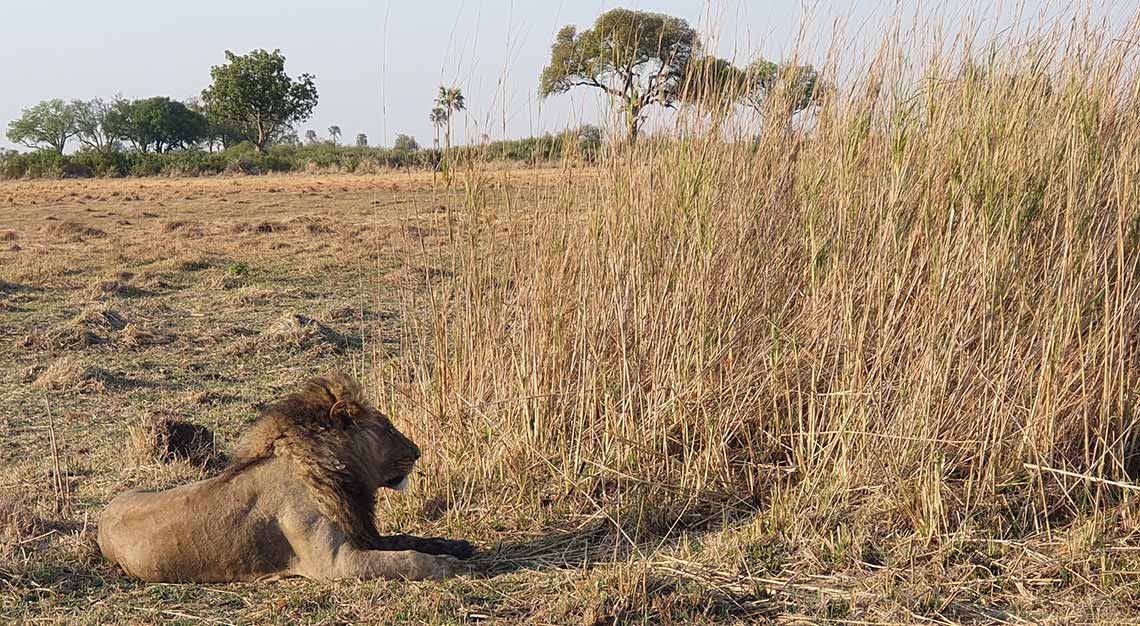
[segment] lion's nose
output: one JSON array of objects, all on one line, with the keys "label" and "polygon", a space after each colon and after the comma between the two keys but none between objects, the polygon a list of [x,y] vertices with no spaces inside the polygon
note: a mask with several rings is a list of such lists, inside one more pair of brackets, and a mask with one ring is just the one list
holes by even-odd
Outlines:
[{"label": "lion's nose", "polygon": [[408,443],[410,447],[413,459],[413,461],[418,460],[421,456],[421,452],[418,446],[410,441]]}]

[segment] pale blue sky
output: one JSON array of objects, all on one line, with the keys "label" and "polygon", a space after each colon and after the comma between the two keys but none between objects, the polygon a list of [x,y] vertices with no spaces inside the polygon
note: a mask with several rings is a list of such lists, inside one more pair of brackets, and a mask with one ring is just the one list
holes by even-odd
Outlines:
[{"label": "pale blue sky", "polygon": [[[838,20],[855,48],[877,42],[897,3],[885,0],[722,0],[710,3],[699,0],[550,0],[391,0],[197,0],[185,2],[156,2],[152,0],[0,0],[0,128],[23,109],[43,99],[109,97],[119,93],[131,98],[162,95],[183,99],[195,96],[208,84],[210,66],[224,61],[223,50],[282,49],[289,74],[314,73],[321,100],[312,118],[298,127],[301,134],[311,127],[324,137],[328,125],[339,124],[347,141],[364,131],[373,144],[389,145],[397,132],[411,133],[425,146],[435,135],[426,117],[439,84],[457,84],[467,96],[469,113],[457,122],[456,139],[519,137],[599,120],[605,105],[596,92],[584,89],[540,102],[536,95],[537,81],[556,31],[566,23],[588,28],[599,14],[615,6],[679,15],[698,28],[719,54],[744,63],[756,54],[777,59],[790,55],[805,15],[812,14],[803,53],[808,62],[821,62]],[[947,0],[937,3],[900,0],[897,4],[909,15],[920,7],[943,14],[950,28],[958,28],[974,15],[987,33],[1009,25],[1017,1]],[[1120,25],[1135,7],[1135,0],[1107,0],[1097,12]],[[1070,3],[1051,0],[1025,0],[1024,15],[1055,14]]]}]

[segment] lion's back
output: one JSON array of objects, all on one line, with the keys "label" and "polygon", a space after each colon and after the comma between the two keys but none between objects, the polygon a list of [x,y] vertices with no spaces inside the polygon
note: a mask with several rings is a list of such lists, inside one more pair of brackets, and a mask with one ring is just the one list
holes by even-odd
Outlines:
[{"label": "lion's back", "polygon": [[225,477],[217,477],[162,491],[130,491],[115,497],[98,518],[98,544],[104,556],[122,567],[127,573],[152,582],[211,582],[233,580],[253,580],[282,573],[288,568],[291,555],[288,544],[277,522],[275,511],[266,510],[258,485]]}]

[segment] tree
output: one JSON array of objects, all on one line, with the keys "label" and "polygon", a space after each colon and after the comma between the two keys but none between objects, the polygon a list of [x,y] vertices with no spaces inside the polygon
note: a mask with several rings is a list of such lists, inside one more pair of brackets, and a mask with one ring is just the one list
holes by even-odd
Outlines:
[{"label": "tree", "polygon": [[440,146],[439,135],[440,130],[447,121],[448,117],[447,111],[441,107],[437,106],[430,111],[429,120],[433,125],[436,134],[434,143],[434,147],[438,150]]},{"label": "tree", "polygon": [[586,86],[602,90],[620,105],[624,116],[628,142],[634,143],[645,117],[645,108],[654,104],[672,108],[678,97],[690,61],[701,45],[697,33],[682,19],[661,14],[620,9],[605,12],[596,21],[593,29],[578,33],[574,26],[568,25],[559,32],[551,49],[551,60],[541,73],[539,91],[542,97],[565,92],[577,86]]},{"label": "tree", "polygon": [[414,137],[404,134],[397,134],[395,138],[393,148],[398,151],[402,151],[413,152],[419,150],[420,147]]},{"label": "tree", "polygon": [[743,104],[761,112],[772,97],[778,98],[778,104],[783,108],[782,115],[790,119],[792,115],[814,104],[818,99],[820,89],[818,73],[812,66],[788,64],[781,65],[762,59],[758,59],[748,65],[744,72],[744,81],[741,99]]},{"label": "tree", "polygon": [[296,146],[300,146],[301,142],[295,129],[291,125],[278,133],[274,143],[278,145]]},{"label": "tree", "polygon": [[580,148],[585,152],[590,153],[595,153],[601,148],[603,139],[601,128],[595,125],[586,124],[579,127],[576,133]]},{"label": "tree", "polygon": [[445,111],[444,123],[445,153],[450,151],[450,141],[451,121],[455,112],[465,110],[465,99],[460,89],[455,87],[449,88],[441,85],[435,101],[436,107]]},{"label": "tree", "polygon": [[10,121],[7,132],[8,139],[34,149],[50,149],[60,154],[64,152],[67,142],[79,133],[74,105],[58,98],[41,102],[30,108],[24,109],[20,118]]},{"label": "tree", "polygon": [[119,119],[113,113],[117,104],[122,98],[117,96],[114,100],[108,102],[98,97],[88,101],[73,100],[71,104],[75,113],[76,129],[76,137],[85,147],[101,152],[108,152],[114,150],[122,136],[123,129],[119,123]]},{"label": "tree", "polygon": [[244,55],[236,55],[229,51],[224,52],[228,63],[211,68],[212,84],[202,92],[202,97],[210,116],[234,125],[261,152],[276,134],[292,124],[309,118],[318,98],[313,75],[303,73],[295,81],[284,72],[285,58],[278,49],[271,52],[259,49]]},{"label": "tree", "polygon": [[368,136],[364,133],[359,133],[356,137],[355,142],[356,146],[362,148],[368,147]]},{"label": "tree", "polygon": [[333,125],[328,128],[328,132],[331,138],[333,145],[336,146],[338,142],[338,140],[342,133],[340,127],[336,125]]},{"label": "tree", "polygon": [[166,97],[153,97],[147,99],[132,101],[118,100],[113,103],[105,117],[118,138],[128,140],[138,150],[148,153],[151,149],[160,153],[176,149],[188,148],[210,138],[210,124],[203,114],[192,110],[183,103]]},{"label": "tree", "polygon": [[310,129],[306,131],[305,136],[306,142],[311,145],[315,145],[318,141],[318,136],[315,130]]},{"label": "tree", "polygon": [[[207,123],[207,129],[204,139],[210,152],[214,152],[215,148],[220,146],[223,150],[239,144],[246,140],[240,128],[229,121],[212,116],[199,98],[191,98],[185,102],[188,109],[205,116]],[[288,138],[280,134],[274,141],[285,142]],[[293,132],[291,128],[284,132]],[[297,139],[294,131],[293,140]]]},{"label": "tree", "polygon": [[144,145],[152,145],[155,151],[161,153],[176,149],[188,148],[204,140],[208,133],[208,123],[205,116],[191,110],[182,102],[165,97],[154,97],[136,102],[134,109],[134,126]]},{"label": "tree", "polygon": [[727,60],[710,55],[692,59],[687,69],[686,80],[680,91],[680,97],[709,111],[718,120],[728,114],[732,109],[734,104],[744,96],[748,88],[747,74]]}]

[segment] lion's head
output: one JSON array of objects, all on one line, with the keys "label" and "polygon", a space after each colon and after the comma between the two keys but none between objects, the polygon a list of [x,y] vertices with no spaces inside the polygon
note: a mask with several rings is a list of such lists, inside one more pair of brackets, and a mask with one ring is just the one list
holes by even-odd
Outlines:
[{"label": "lion's head", "polygon": [[420,453],[419,448],[395,428],[387,417],[367,403],[359,386],[354,380],[340,372],[308,380],[300,390],[268,406],[238,443],[234,464],[229,471],[235,472],[272,456],[289,458],[323,513],[336,522],[359,548],[376,548],[380,540],[372,520],[376,490],[382,487],[402,489]]}]

